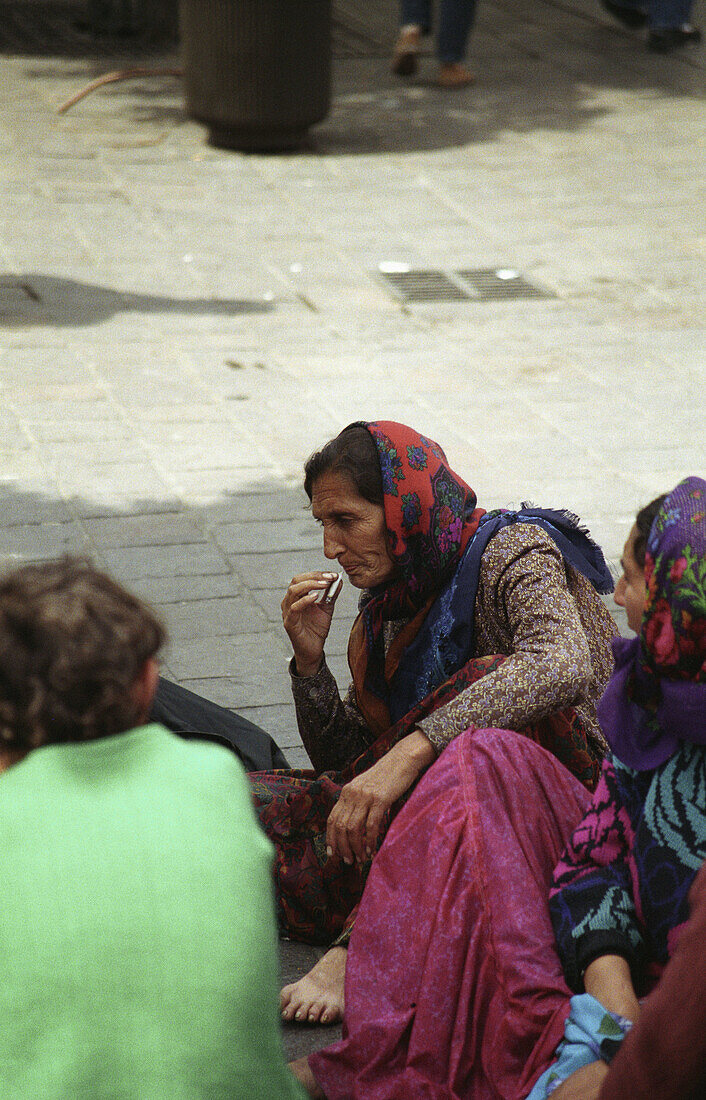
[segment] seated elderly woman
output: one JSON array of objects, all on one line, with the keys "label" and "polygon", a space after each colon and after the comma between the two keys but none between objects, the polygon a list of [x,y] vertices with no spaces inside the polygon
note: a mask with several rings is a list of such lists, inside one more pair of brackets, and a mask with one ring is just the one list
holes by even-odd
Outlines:
[{"label": "seated elderly woman", "polygon": [[[423,1096],[432,1100],[511,1098],[586,1100],[597,1097],[602,1084],[612,1097],[606,1068],[641,1010],[638,997],[649,996],[677,945],[688,914],[688,896],[706,851],[706,481],[691,477],[640,512],[623,552],[623,573],[614,595],[640,637],[615,641],[616,669],[598,710],[613,755],[605,760],[593,799],[553,757],[527,739],[502,730],[471,730],[459,737],[424,778],[396,818],[372,867],[351,941],[343,1040],[294,1066],[312,1096],[338,1100],[382,1100]],[[685,1082],[699,1081],[705,1066],[684,1050]],[[691,1023],[680,1034],[692,1035],[704,1017],[691,1002]],[[686,973],[683,958],[667,988],[678,991]],[[689,958],[698,958],[692,933],[687,943]],[[679,1047],[672,1043],[671,1060],[680,1060]],[[617,1080],[629,1079],[630,1061]],[[552,877],[552,861],[564,850]]]},{"label": "seated elderly woman", "polygon": [[0,927],[3,960],[0,987],[0,1095],[4,1098],[154,1098],[197,1097],[301,1098],[302,1090],[284,1064],[279,1031],[276,938],[271,879],[272,848],[256,824],[245,773],[232,753],[216,745],[185,742],[159,725],[144,725],[157,679],[156,655],[164,630],[151,612],[106,576],[82,560],[70,559],[24,567],[0,579],[0,875],[3,893]]},{"label": "seated elderly woman", "polygon": [[589,788],[596,782],[604,749],[594,708],[612,670],[610,643],[616,628],[598,593],[613,587],[601,552],[568,514],[525,508],[518,512],[486,512],[477,506],[474,492],[450,467],[439,445],[400,423],[378,422],[351,425],[307,461],[305,483],[315,519],[322,525],[325,555],[337,562],[361,594],[360,611],[350,635],[349,662],[354,682],[342,700],[323,654],[336,600],[321,599],[336,574],[311,572],[293,578],[282,603],[284,625],[293,646],[292,684],[300,733],[316,771],[251,775],[260,821],[276,847],[276,880],[281,930],[294,938],[334,945],[307,976],[282,991],[283,1018],[323,1024],[341,1017],[347,940],[370,862],[391,818],[421,775],[457,735],[471,726],[517,729],[549,750]]}]

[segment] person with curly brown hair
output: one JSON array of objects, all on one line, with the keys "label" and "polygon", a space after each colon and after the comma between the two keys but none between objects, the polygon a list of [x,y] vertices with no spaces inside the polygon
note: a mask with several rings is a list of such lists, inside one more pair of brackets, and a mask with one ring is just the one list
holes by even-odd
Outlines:
[{"label": "person with curly brown hair", "polygon": [[276,934],[271,881],[272,847],[257,826],[244,771],[232,752],[218,745],[185,741],[158,724],[146,724],[158,675],[155,658],[165,632],[151,611],[85,560],[68,558],[24,567],[0,579],[0,843],[2,981],[0,985],[0,1095],[6,1100],[34,1097],[80,1100],[230,1096],[250,1100],[295,1099],[304,1095],[283,1061],[278,1023]]}]

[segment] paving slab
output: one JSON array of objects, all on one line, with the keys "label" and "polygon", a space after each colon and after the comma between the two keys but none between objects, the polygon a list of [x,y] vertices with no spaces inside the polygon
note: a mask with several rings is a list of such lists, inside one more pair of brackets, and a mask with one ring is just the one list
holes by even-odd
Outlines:
[{"label": "paving slab", "polygon": [[234,598],[223,597],[177,602],[168,602],[162,605],[154,604],[168,625],[169,635],[174,642],[205,637],[231,636],[238,633],[269,633],[271,627],[265,615],[252,598]]}]

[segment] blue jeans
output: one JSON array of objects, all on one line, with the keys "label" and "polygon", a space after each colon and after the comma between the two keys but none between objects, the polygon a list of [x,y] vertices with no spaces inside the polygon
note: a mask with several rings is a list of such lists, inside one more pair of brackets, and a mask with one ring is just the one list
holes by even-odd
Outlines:
[{"label": "blue jeans", "polygon": [[[465,57],[468,37],[474,21],[477,0],[439,0],[437,43],[437,57],[442,63],[461,62]],[[401,0],[401,24],[416,24],[429,31],[431,25],[431,0]]]},{"label": "blue jeans", "polygon": [[647,14],[650,29],[677,28],[689,22],[694,0],[615,0],[620,6],[640,11]]}]

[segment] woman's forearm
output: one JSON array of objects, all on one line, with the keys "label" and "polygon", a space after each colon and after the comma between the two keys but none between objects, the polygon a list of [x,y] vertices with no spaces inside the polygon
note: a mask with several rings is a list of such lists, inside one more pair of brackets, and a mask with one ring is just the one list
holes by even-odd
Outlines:
[{"label": "woman's forearm", "polygon": [[401,759],[408,770],[408,774],[411,776],[410,785],[433,763],[437,755],[435,750],[422,729],[417,727],[388,751]]},{"label": "woman's forearm", "polygon": [[299,732],[308,754],[316,771],[339,770],[365,751],[373,738],[359,711],[350,698],[341,699],[335,679],[324,660],[315,676],[305,677],[297,675],[297,669],[290,665],[291,683]]},{"label": "woman's forearm", "polygon": [[[541,659],[525,653],[515,653],[506,658],[501,666],[484,676],[420,722],[420,726],[439,752],[457,735],[469,727],[520,729],[576,701],[577,684],[582,684],[586,676],[586,667],[582,660],[583,653],[572,654],[570,650],[558,649],[555,654],[545,652]],[[532,690],[521,690],[523,684],[532,685]]]},{"label": "woman's forearm", "polygon": [[327,826],[327,853],[329,857],[337,857],[350,864],[356,861],[362,862],[374,854],[386,814],[397,801],[405,795],[421,774],[436,758],[435,751],[421,730],[416,729],[397,743],[371,767],[345,785],[328,819]]},{"label": "woman's forearm", "polygon": [[639,1022],[623,1043],[611,1066],[601,1094],[601,1100],[677,1100],[706,1095],[706,864],[697,876],[691,892],[692,912],[660,981],[644,1003]]},{"label": "woman's forearm", "polygon": [[602,1004],[605,1009],[635,1022],[639,1015],[639,1004],[633,986],[629,965],[626,959],[618,955],[603,955],[592,961],[584,973],[584,989]]}]

